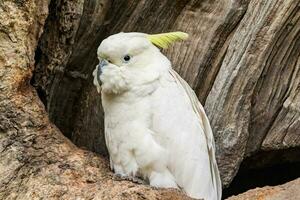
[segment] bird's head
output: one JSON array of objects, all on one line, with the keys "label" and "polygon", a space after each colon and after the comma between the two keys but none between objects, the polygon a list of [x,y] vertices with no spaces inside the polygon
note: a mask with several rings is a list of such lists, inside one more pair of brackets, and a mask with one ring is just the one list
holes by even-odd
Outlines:
[{"label": "bird's head", "polygon": [[96,86],[99,93],[102,88],[102,92],[118,94],[125,92],[131,89],[157,80],[162,72],[168,69],[171,65],[169,61],[160,51],[156,46],[163,48],[167,48],[174,41],[187,39],[188,35],[182,32],[175,32],[151,35],[142,33],[123,33],[123,32],[111,36],[102,41],[98,49],[97,54],[99,61],[99,63],[93,73],[94,77],[94,83]]}]

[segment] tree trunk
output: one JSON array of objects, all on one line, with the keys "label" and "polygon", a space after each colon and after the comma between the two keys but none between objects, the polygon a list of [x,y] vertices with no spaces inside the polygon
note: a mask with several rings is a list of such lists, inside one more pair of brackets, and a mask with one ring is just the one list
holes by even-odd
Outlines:
[{"label": "tree trunk", "polygon": [[[0,199],[19,199],[50,198],[73,199],[77,198],[94,199],[127,199],[158,198],[181,199],[184,195],[170,190],[154,190],[146,186],[134,184],[126,181],[113,180],[106,161],[107,153],[104,140],[103,115],[100,96],[93,85],[91,73],[97,63],[96,50],[102,40],[109,35],[123,31],[153,33],[181,30],[189,33],[190,37],[188,41],[176,44],[164,52],[171,61],[175,69],[192,86],[206,110],[211,121],[216,141],[218,162],[224,186],[228,186],[236,175],[242,162],[245,169],[266,167],[281,162],[300,162],[300,7],[299,0],[218,0],[160,0],[114,0],[50,0],[46,1],[30,0],[0,0],[0,152],[1,156],[0,169]],[[90,151],[77,148],[67,138],[79,147]]]},{"label": "tree trunk", "polygon": [[[243,159],[261,151],[286,149],[298,147],[298,162],[300,158],[299,148],[300,144],[300,100],[300,23],[299,0],[293,1],[261,1],[257,0],[249,3],[247,11],[232,37],[223,60],[221,67],[206,101],[205,106],[208,112],[218,145],[218,158],[224,184],[230,183],[238,170],[239,166]],[[261,163],[261,160],[256,160],[249,166]]]}]

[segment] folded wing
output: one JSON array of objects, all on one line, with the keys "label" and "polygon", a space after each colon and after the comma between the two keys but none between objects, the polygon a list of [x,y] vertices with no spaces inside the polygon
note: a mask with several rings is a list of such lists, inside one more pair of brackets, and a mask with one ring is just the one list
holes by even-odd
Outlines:
[{"label": "folded wing", "polygon": [[153,129],[157,134],[154,139],[164,147],[166,147],[169,153],[169,169],[176,179],[178,185],[184,189],[188,195],[197,198],[203,198],[211,200],[220,200],[222,187],[218,169],[215,157],[215,147],[214,140],[210,124],[203,108],[194,92],[186,82],[171,68],[168,74],[161,83],[161,87],[154,96],[153,103],[154,108],[153,121]]}]

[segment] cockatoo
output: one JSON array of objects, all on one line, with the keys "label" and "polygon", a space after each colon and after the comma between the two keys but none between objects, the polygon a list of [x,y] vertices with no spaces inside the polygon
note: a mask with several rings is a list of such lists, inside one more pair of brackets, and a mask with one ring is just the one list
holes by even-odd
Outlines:
[{"label": "cockatoo", "polygon": [[104,39],[98,48],[97,55],[100,61],[93,73],[95,86],[101,95],[105,118],[105,138],[110,158],[110,166],[117,175],[125,177],[139,177],[145,180],[152,186],[166,188],[178,188],[184,190],[189,197],[208,200],[221,200],[221,182],[215,156],[215,145],[212,130],[208,119],[202,106],[193,91],[185,81],[172,69],[171,64],[167,57],[162,54],[159,48],[166,48],[175,41],[187,39],[188,34],[181,32],[175,32],[158,34],[130,33],[121,32]]}]

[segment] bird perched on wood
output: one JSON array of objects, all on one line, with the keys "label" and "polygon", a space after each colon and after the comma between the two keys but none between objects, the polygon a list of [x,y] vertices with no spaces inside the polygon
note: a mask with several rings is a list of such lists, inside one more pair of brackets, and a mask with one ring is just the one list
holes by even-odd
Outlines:
[{"label": "bird perched on wood", "polygon": [[151,186],[166,188],[179,188],[186,192],[188,196],[195,198],[203,198],[207,200],[221,200],[221,182],[215,156],[215,147],[213,135],[208,119],[203,108],[192,89],[172,68],[170,61],[162,54],[159,48],[166,48],[174,42],[187,39],[188,34],[181,32],[172,32],[159,34],[129,33],[118,33],[103,40],[98,49],[97,54],[100,62],[94,71],[94,83],[101,94],[105,118],[105,138],[110,158],[110,164],[115,173],[124,177],[139,177],[149,182]]}]

